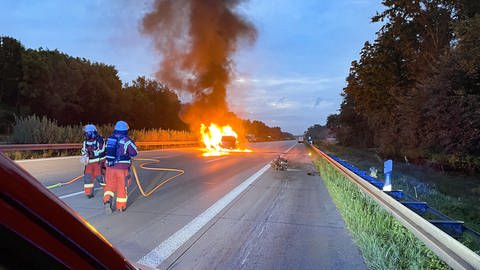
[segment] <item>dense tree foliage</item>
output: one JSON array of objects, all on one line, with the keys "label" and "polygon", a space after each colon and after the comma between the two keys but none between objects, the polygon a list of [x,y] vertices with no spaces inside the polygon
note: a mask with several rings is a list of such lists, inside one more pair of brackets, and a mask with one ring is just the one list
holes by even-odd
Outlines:
[{"label": "dense tree foliage", "polygon": [[[124,114],[126,120],[133,123],[135,128],[157,128],[168,129],[185,130],[189,128],[178,116],[181,109],[181,104],[176,94],[163,84],[153,80],[149,80],[144,77],[140,77],[131,84],[126,84],[123,89],[124,93],[121,97],[120,104],[126,104],[128,105],[118,109]],[[140,105],[142,109],[137,109]]]},{"label": "dense tree foliage", "polygon": [[[179,117],[182,106],[176,93],[160,82],[143,77],[139,77],[134,81],[122,85],[115,67],[99,63],[93,63],[83,58],[74,58],[56,50],[32,49],[25,49],[19,41],[9,37],[0,37],[0,133],[10,133],[16,117],[24,117],[34,115],[50,118],[60,125],[75,125],[89,122],[99,124],[113,123],[120,119],[126,120],[133,129],[146,129],[155,128],[181,130],[188,130],[188,126]],[[261,139],[283,139],[291,135],[287,133],[283,133],[279,127],[269,127],[260,121],[247,121],[243,121],[247,133],[254,134]],[[232,118],[238,118],[232,113]]]},{"label": "dense tree foliage", "polygon": [[326,126],[324,126],[317,124],[314,125],[309,127],[306,132],[305,131],[304,137],[308,139],[309,138],[315,142],[321,141],[326,139],[331,136],[331,130]]},{"label": "dense tree foliage", "polygon": [[0,130],[5,130],[14,120],[13,112],[18,111],[20,90],[20,83],[23,77],[22,68],[21,57],[24,47],[19,42],[14,39],[6,37],[0,37]]},{"label": "dense tree foliage", "polygon": [[393,0],[383,0],[385,10],[372,18],[372,22],[384,22],[373,43],[366,42],[362,50],[358,61],[353,61],[343,94],[344,98],[339,114],[330,116],[327,125],[337,133],[338,140],[345,145],[365,147],[377,147],[383,154],[391,156],[406,156],[414,160],[428,160],[460,169],[480,170],[480,75],[480,6],[480,2],[472,0],[419,0],[415,1]]},{"label": "dense tree foliage", "polygon": [[25,115],[35,114],[55,119],[61,124],[70,124],[82,122],[111,123],[122,116],[116,107],[121,91],[121,82],[114,67],[96,63],[91,63],[85,59],[73,58],[59,52],[40,49],[36,50],[28,49],[22,53],[22,66],[23,76],[20,83],[20,94],[17,102],[20,106],[16,110],[16,114]]},{"label": "dense tree foliage", "polygon": [[180,102],[176,94],[165,86],[155,81],[140,77],[131,83],[123,86],[114,67],[100,63],[93,63],[86,59],[72,57],[56,50],[32,49],[26,49],[15,39],[7,37],[0,37],[0,105],[1,129],[4,133],[9,130],[14,119],[14,115],[19,116],[36,115],[45,116],[56,121],[62,125],[92,122],[99,124],[113,123],[119,119],[127,120],[133,128],[187,129],[186,124],[179,120]]},{"label": "dense tree foliage", "polygon": [[256,140],[260,141],[271,140],[276,140],[293,139],[294,137],[291,133],[283,132],[280,127],[270,127],[261,121],[255,120],[252,121],[248,120],[243,120],[243,124],[246,134],[253,134]]}]

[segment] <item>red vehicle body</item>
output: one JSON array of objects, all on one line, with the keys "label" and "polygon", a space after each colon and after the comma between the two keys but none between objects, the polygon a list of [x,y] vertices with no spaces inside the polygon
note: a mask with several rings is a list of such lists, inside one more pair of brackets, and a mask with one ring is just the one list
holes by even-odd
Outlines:
[{"label": "red vehicle body", "polygon": [[148,269],[142,266],[134,265],[119,253],[99,232],[72,209],[59,199],[32,176],[17,165],[2,153],[0,153],[0,215],[1,225],[0,229],[1,253],[0,269],[140,269]]}]

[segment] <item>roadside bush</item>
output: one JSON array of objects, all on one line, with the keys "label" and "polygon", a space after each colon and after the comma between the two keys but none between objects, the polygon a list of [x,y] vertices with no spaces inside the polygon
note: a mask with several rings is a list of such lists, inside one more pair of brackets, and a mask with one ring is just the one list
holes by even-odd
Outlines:
[{"label": "roadside bush", "polygon": [[55,120],[51,120],[45,117],[46,116],[41,117],[34,115],[21,118],[23,117],[15,117],[15,124],[12,130],[12,133],[9,140],[11,143],[24,144],[30,143],[35,144],[62,143],[73,143],[82,141],[83,133],[80,125],[78,126],[68,126],[60,127]]}]

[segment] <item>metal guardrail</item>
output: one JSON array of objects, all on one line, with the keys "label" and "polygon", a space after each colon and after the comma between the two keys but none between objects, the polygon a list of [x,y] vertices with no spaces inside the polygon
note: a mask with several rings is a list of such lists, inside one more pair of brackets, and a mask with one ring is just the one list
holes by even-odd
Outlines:
[{"label": "metal guardrail", "polygon": [[[463,221],[459,220],[453,219],[428,205],[428,203],[424,201],[420,201],[416,198],[400,190],[385,191],[386,193],[405,206],[424,218],[450,235],[455,238],[459,237],[465,234],[468,234],[474,238],[480,245],[480,233],[466,226]],[[333,159],[354,173],[380,190],[384,190],[385,185],[387,184],[387,180],[384,182],[377,179],[369,175],[367,172],[363,171],[342,159],[333,155],[328,155]]]},{"label": "metal guardrail", "polygon": [[390,196],[363,179],[359,176],[345,167],[317,148],[312,146],[312,149],[318,154],[325,159],[352,182],[356,184],[362,190],[389,212],[419,239],[444,261],[450,266],[455,269],[480,269],[480,256],[449,235],[414,212]]},{"label": "metal guardrail", "polygon": [[40,150],[63,149],[80,149],[82,146],[82,144],[8,144],[6,145],[0,145],[0,151],[4,152],[11,151],[21,151]]},{"label": "metal guardrail", "polygon": [[[12,144],[0,145],[0,151],[4,152],[11,151],[26,151],[41,150],[76,149],[81,149],[82,145],[81,143],[73,143],[69,144]],[[160,141],[158,142],[136,142],[135,144],[138,146],[194,146],[200,143],[197,141]]]}]

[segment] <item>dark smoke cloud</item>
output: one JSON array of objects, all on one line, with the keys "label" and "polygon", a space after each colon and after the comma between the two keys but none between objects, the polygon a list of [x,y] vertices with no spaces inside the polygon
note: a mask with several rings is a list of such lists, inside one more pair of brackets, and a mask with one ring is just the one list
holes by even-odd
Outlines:
[{"label": "dark smoke cloud", "polygon": [[226,87],[231,79],[233,65],[231,57],[243,39],[252,43],[256,40],[256,31],[254,26],[235,11],[236,7],[244,1],[238,0],[156,0],[152,11],[143,18],[143,32],[149,35],[154,39],[156,48],[161,54],[163,58],[155,77],[168,84],[171,88],[192,93],[194,98],[193,102],[186,107],[181,116],[194,130],[199,123],[217,119],[217,122],[229,115],[226,100]]}]

